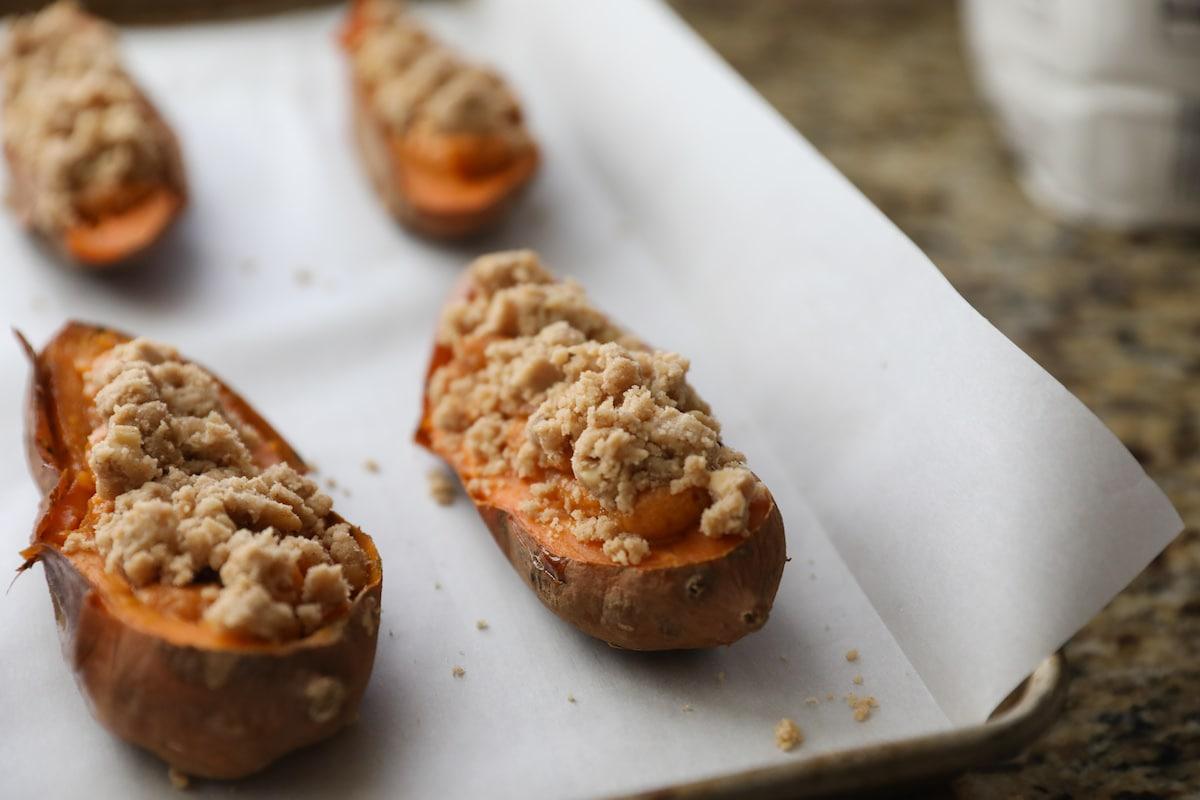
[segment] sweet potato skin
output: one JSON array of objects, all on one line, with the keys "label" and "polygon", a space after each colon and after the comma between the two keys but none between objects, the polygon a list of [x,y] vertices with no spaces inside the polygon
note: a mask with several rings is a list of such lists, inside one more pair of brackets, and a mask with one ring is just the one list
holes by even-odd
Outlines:
[{"label": "sweet potato skin", "polygon": [[[42,513],[30,548],[23,552],[27,566],[39,561],[44,567],[65,658],[95,718],[115,735],[147,749],[186,774],[211,778],[239,778],[258,771],[285,753],[324,739],[354,720],[373,665],[379,622],[382,582],[380,560],[370,538],[356,530],[356,537],[374,564],[374,579],[354,599],[348,614],[305,638],[284,644],[213,648],[172,641],[131,621],[99,584],[51,539],[71,517],[70,504],[78,503],[80,454],[72,454],[54,419],[55,391],[45,359],[53,346],[36,355],[26,346],[34,360],[28,409],[27,448],[32,472],[44,494]],[[245,422],[256,428],[282,458],[302,470],[304,464],[269,425],[234,394],[229,393]],[[56,338],[55,342],[102,333],[102,329],[71,322]]]},{"label": "sweet potato skin", "polygon": [[[643,651],[698,649],[730,644],[766,624],[787,560],[785,531],[781,514],[772,497],[759,525],[740,543],[720,557],[677,566],[652,568],[586,561],[551,552],[519,516],[510,509],[489,503],[484,498],[471,498],[500,549],[523,580],[549,610],[587,634],[618,648]],[[413,440],[458,471],[451,457],[436,447],[427,385],[436,371],[454,357],[447,346],[435,344],[427,366],[422,418]],[[465,275],[449,296],[451,301],[466,296],[471,290]]]},{"label": "sweet potato skin", "polygon": [[653,569],[586,562],[549,552],[518,518],[502,508],[482,503],[476,508],[510,563],[547,608],[584,632],[617,648],[644,651],[705,648],[729,644],[765,625],[784,569],[786,547],[782,517],[774,504],[762,525],[734,549],[721,558],[680,566]]},{"label": "sweet potato skin", "polygon": [[150,751],[185,774],[209,778],[238,778],[254,773],[290,751],[320,741],[354,720],[373,665],[381,588],[379,582],[359,594],[348,616],[301,642],[264,652],[241,653],[176,645],[128,625],[113,615],[88,579],[58,549],[46,548],[36,556],[43,565],[59,628],[63,654],[94,717],[115,735]]}]

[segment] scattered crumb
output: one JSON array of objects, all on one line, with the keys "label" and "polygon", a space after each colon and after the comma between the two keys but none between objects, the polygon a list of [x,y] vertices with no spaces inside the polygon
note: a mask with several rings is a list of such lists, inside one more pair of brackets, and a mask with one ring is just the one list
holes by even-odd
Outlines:
[{"label": "scattered crumb", "polygon": [[439,582],[435,581],[434,586],[435,590],[441,590],[443,585]]},{"label": "scattered crumb", "polygon": [[489,627],[489,623],[484,619],[478,619],[475,624],[476,628],[481,631],[487,630]]},{"label": "scattered crumb", "polygon": [[433,468],[427,473],[427,477],[430,496],[440,505],[447,506],[453,503],[457,492],[453,480],[445,470],[440,468]]},{"label": "scattered crumb", "polygon": [[394,638],[394,634],[393,630],[389,629],[388,634],[389,638]]},{"label": "scattered crumb", "polygon": [[680,708],[684,712],[692,712],[695,710],[691,704],[685,704]]},{"label": "scattered crumb", "polygon": [[828,692],[826,695],[826,700],[834,700],[835,696],[833,692]]},{"label": "scattered crumb", "polygon": [[853,693],[849,693],[845,698],[848,706],[853,710],[853,715],[856,722],[863,722],[869,719],[873,709],[878,707],[879,703],[874,696],[861,697]]},{"label": "scattered crumb", "polygon": [[338,716],[342,709],[346,698],[346,686],[336,678],[321,675],[312,678],[305,687],[304,694],[308,704],[307,710],[309,719],[313,722],[323,725]]},{"label": "scattered crumb", "polygon": [[801,730],[794,721],[788,718],[783,718],[776,725],[774,731],[776,744],[779,749],[786,752],[792,750],[803,742],[804,737]]},{"label": "scattered crumb", "polygon": [[719,671],[716,676],[718,683],[724,683],[726,680],[726,671]]},{"label": "scattered crumb", "polygon": [[294,274],[294,278],[297,285],[301,287],[307,287],[312,285],[314,278],[312,271],[308,269],[303,268],[295,270]]},{"label": "scattered crumb", "polygon": [[463,678],[465,675],[465,670],[462,666],[455,665],[452,670],[452,676],[456,678]]},{"label": "scattered crumb", "polygon": [[807,705],[811,706],[815,706],[819,705],[820,701],[816,696],[809,696],[804,701]]},{"label": "scattered crumb", "polygon": [[853,679],[853,683],[857,685],[863,685],[863,676],[860,674],[856,674]]},{"label": "scattered crumb", "polygon": [[348,487],[344,487],[342,490],[343,495],[346,497],[350,497],[352,496],[352,492],[351,491]]},{"label": "scattered crumb", "polygon": [[373,474],[378,474],[380,471],[380,466],[378,462],[373,459],[368,458],[363,462],[363,466],[366,471]]},{"label": "scattered crumb", "polygon": [[178,790],[186,790],[189,785],[189,777],[184,773],[173,766],[168,768],[167,775],[169,781],[173,787]]},{"label": "scattered crumb", "polygon": [[329,477],[326,482],[328,487],[333,490],[338,488],[338,483],[336,479],[332,477]]},{"label": "scattered crumb", "polygon": [[858,660],[859,656],[859,651],[856,649],[851,649],[846,652],[845,656],[846,660],[850,662],[854,662]]},{"label": "scattered crumb", "polygon": [[575,704],[577,701],[573,693],[568,693],[567,697],[567,701],[572,704]]}]

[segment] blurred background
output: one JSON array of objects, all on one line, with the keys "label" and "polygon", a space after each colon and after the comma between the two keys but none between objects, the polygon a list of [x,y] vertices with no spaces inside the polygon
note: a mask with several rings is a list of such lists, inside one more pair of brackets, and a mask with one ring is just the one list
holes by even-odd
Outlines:
[{"label": "blurred background", "polygon": [[[1193,111],[1200,103],[1200,2],[1161,0],[1073,4],[1070,0],[1002,0],[985,3],[1045,31],[1058,27],[1065,40],[1029,40],[984,65],[1019,84],[1008,97],[981,79],[967,41],[1004,44],[1004,19],[967,39],[965,15],[979,5],[945,0],[670,0],[672,6],[873,202],[924,250],[968,301],[1098,414],[1171,497],[1189,527],[1183,535],[1065,649],[1072,678],[1066,712],[1041,740],[1020,756],[913,796],[984,798],[1146,798],[1195,796],[1200,790],[1200,336],[1200,225],[1179,218],[1200,195],[1200,116]],[[1038,186],[1029,176],[1041,161],[1074,204],[1055,204],[1054,186]],[[1127,34],[1149,44],[1139,50],[1120,41]],[[994,98],[1011,105],[993,108],[983,94]]]}]

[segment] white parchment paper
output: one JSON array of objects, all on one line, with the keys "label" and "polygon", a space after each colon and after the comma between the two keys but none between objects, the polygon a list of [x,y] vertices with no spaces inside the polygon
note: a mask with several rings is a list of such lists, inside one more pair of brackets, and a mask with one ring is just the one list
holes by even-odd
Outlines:
[{"label": "white parchment paper", "polygon": [[[373,534],[385,559],[383,634],[359,724],[241,785],[201,784],[200,796],[329,797],[587,797],[643,789],[981,721],[1005,694],[1132,578],[1182,527],[1176,513],[1110,433],[1066,391],[978,316],[904,237],[661,6],[637,0],[598,3],[498,0],[420,6],[417,11],[446,37],[500,66],[519,88],[546,153],[545,171],[508,228],[490,240],[463,247],[430,246],[398,230],[373,198],[349,145],[344,68],[333,44],[336,13],[321,11],[253,21],[128,31],[129,61],[182,136],[194,203],[169,242],[137,269],[94,277],[55,265],[7,220],[0,224],[0,317],[42,343],[69,317],[95,320],[168,341],[217,371],[262,411],[337,487],[337,508]],[[645,655],[614,651],[556,620],[521,584],[465,501],[445,510],[428,499],[424,475],[433,460],[410,444],[435,313],[459,270],[477,251],[531,245],[559,272],[582,281],[601,305],[649,340],[693,358],[693,381],[724,420],[727,441],[747,452],[784,511],[791,559],[767,628],[728,648],[702,653]],[[0,599],[0,796],[159,796],[166,787],[162,764],[111,737],[91,721],[60,654],[45,585],[35,570]],[[0,347],[0,529],[15,567],[39,500],[25,469],[20,421],[26,368],[16,346]],[[795,718],[808,737],[798,752],[776,751],[771,727],[782,715]],[[850,691],[877,696],[880,706],[867,723],[856,723],[841,696]]]}]

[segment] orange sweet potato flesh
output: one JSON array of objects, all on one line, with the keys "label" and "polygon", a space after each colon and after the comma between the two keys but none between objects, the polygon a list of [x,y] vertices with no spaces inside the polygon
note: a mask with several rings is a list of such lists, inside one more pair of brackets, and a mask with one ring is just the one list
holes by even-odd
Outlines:
[{"label": "orange sweet potato flesh", "polygon": [[[427,236],[444,239],[457,239],[476,235],[498,224],[507,215],[538,169],[539,153],[534,145],[519,153],[511,153],[507,144],[498,136],[472,135],[398,135],[372,109],[368,88],[355,79],[352,88],[353,131],[367,172],[376,191],[392,215],[412,229]],[[349,53],[359,44],[364,27],[373,23],[367,19],[361,3],[354,3],[340,35],[341,45]]]},{"label": "orange sweet potato flesh", "polygon": [[91,266],[104,266],[117,263],[143,250],[155,242],[175,217],[183,205],[183,198],[171,188],[159,187],[131,206],[105,214],[92,223],[81,223],[67,229],[62,240],[66,251],[78,263]]},{"label": "orange sweet potato flesh", "polygon": [[[97,356],[130,337],[112,330],[71,322],[38,354],[25,343],[33,368],[27,415],[27,447],[31,471],[45,498],[30,547],[23,551],[27,565],[43,564],[65,656],[95,717],[113,733],[152,752],[187,775],[233,779],[258,771],[285,753],[326,738],[354,719],[374,661],[382,583],[381,561],[370,537],[355,528],[355,537],[371,561],[371,578],[344,613],[306,638],[275,644],[246,638],[202,624],[199,587],[156,586],[134,592],[123,577],[107,572],[99,555],[90,551],[63,552],[63,544],[69,532],[93,530],[101,505],[86,458],[86,445],[93,423],[82,375]],[[260,467],[283,461],[302,472],[307,468],[292,448],[237,394],[220,384],[226,410],[257,431],[261,440],[253,455]],[[329,525],[342,521],[332,514]]]},{"label": "orange sweet potato flesh", "polygon": [[[651,551],[636,567],[614,564],[597,542],[582,542],[569,533],[557,533],[520,510],[523,502],[531,498],[531,482],[510,474],[486,494],[472,493],[470,497],[498,545],[517,572],[547,608],[582,631],[619,648],[644,651],[704,648],[729,644],[765,625],[786,563],[786,546],[782,516],[770,495],[752,507],[747,536],[707,537],[699,531],[699,515],[707,505],[707,492],[671,495],[669,490],[646,492],[621,522],[624,530],[641,534],[650,541]],[[424,411],[414,439],[447,462],[466,486],[477,475],[470,459],[447,443],[446,437],[432,424],[428,390],[428,376],[454,358],[450,348],[435,344],[428,369]]]}]

